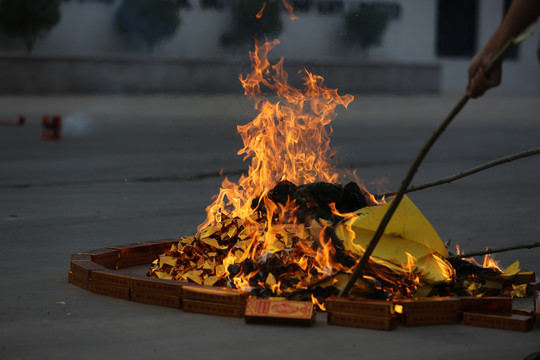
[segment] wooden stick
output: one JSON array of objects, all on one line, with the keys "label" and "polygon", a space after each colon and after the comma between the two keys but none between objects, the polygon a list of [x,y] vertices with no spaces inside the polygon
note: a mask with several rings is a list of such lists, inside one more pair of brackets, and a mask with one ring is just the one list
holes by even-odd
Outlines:
[{"label": "wooden stick", "polygon": [[386,228],[391,218],[396,210],[420,164],[433,144],[459,112],[465,105],[470,98],[466,93],[459,101],[427,141],[415,159],[403,181],[395,197],[390,204],[386,212],[377,229],[363,255],[350,277],[344,289],[341,291],[340,296],[346,296],[358,278],[362,277],[364,269],[369,259]]},{"label": "wooden stick", "polygon": [[[343,297],[346,296],[358,278],[362,277],[364,269],[369,259],[403,197],[420,165],[429,150],[450,123],[466,104],[470,98],[466,92],[424,145],[418,154],[405,177],[395,197],[390,204],[386,212],[362,257],[356,266],[346,285],[339,295]],[[491,61],[485,70],[485,76],[489,77],[495,66],[501,62],[510,49],[525,38],[525,33],[529,35],[530,29],[528,29],[517,37],[510,40],[507,43]]]},{"label": "wooden stick", "polygon": [[[453,175],[430,182],[410,187],[405,192],[408,193],[448,183],[493,167],[499,165],[519,159],[526,157],[535,155],[540,154],[540,147],[517,153],[504,157],[495,160],[467,170]],[[375,197],[379,199],[383,197],[387,197],[396,194],[396,191],[386,192],[387,193],[376,194]]]},{"label": "wooden stick", "polygon": [[533,248],[540,247],[540,242],[535,242],[537,243],[519,245],[494,249],[489,249],[489,248],[484,251],[473,252],[451,256],[448,257],[447,260],[466,258],[475,256],[479,256],[489,254],[504,252],[521,249],[529,249]]}]

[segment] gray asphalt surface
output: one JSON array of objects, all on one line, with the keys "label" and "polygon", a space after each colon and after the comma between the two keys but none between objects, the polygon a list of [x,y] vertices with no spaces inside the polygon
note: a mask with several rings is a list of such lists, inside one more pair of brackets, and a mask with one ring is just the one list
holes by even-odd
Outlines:
[{"label": "gray asphalt surface", "polygon": [[[391,359],[520,359],[540,349],[540,328],[523,333],[458,325],[404,328],[389,332],[326,325],[326,314],[319,314],[314,328],[250,325],[239,319],[187,313],[177,310],[130,302],[90,293],[67,283],[70,253],[112,245],[193,234],[204,217],[204,208],[219,188],[221,170],[233,178],[247,167],[235,153],[242,145],[235,126],[250,121],[255,113],[248,98],[229,96],[161,96],[105,97],[99,96],[31,97],[0,97],[0,120],[15,120],[18,113],[28,117],[24,127],[0,126],[0,267],[2,271],[0,305],[0,359],[94,359],[98,358],[163,359],[230,359],[250,357],[254,359],[347,358]],[[410,196],[444,240],[470,251],[540,241],[540,157],[519,160],[449,184],[415,193]],[[385,189],[396,189],[417,152],[460,96],[360,96],[334,121],[333,145],[340,148],[341,166],[356,168],[372,193],[379,189],[370,182],[386,176]],[[507,97],[490,96],[471,102],[443,135],[421,167],[413,183],[418,184],[461,171],[506,155],[540,146],[540,96]],[[58,142],[40,140],[40,119],[43,114],[63,115],[65,136]],[[504,267],[519,259],[523,268],[540,273],[539,249],[502,253],[496,257]],[[525,299],[519,305],[530,306],[533,300]]]}]

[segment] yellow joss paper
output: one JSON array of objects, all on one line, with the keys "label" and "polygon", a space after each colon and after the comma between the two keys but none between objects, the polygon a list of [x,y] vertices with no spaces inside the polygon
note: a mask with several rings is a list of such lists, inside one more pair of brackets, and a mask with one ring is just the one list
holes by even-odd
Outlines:
[{"label": "yellow joss paper", "polygon": [[200,234],[200,238],[203,239],[207,238],[214,234],[215,234],[218,229],[216,227],[212,226],[208,226],[202,230]]},{"label": "yellow joss paper", "polygon": [[178,258],[171,256],[161,255],[159,259],[159,267],[161,268],[165,265],[169,265],[173,267],[175,267],[177,263]]},{"label": "yellow joss paper", "polygon": [[430,284],[437,284],[451,281],[455,272],[451,264],[444,259],[440,257],[437,253],[431,253],[417,260],[415,273],[422,278],[423,281]]},{"label": "yellow joss paper", "polygon": [[269,274],[265,282],[266,282],[267,285],[271,287],[275,285],[276,284],[276,280],[273,274],[271,273],[269,273]]},{"label": "yellow joss paper", "polygon": [[[444,258],[449,256],[444,244],[430,223],[408,197],[404,196],[377,245],[372,255],[373,260],[378,261],[397,271],[408,271],[403,267],[410,262],[411,254],[416,263],[415,272],[422,274],[426,277],[425,281],[433,284],[445,281],[449,276],[448,271],[437,254]],[[343,240],[345,248],[353,253],[361,255],[367,247],[377,229],[391,202],[381,206],[365,207],[355,212],[355,217],[336,227],[336,235]]]},{"label": "yellow joss paper", "polygon": [[203,281],[200,275],[202,274],[202,270],[193,270],[185,273],[183,276],[185,279],[189,279],[198,284],[202,284]]},{"label": "yellow joss paper", "polygon": [[429,295],[433,288],[433,285],[429,284],[424,284],[417,289],[414,295],[414,297],[419,298],[423,297],[427,297]]},{"label": "yellow joss paper", "polygon": [[512,289],[511,296],[513,297],[517,297],[522,298],[527,297],[528,293],[527,291],[528,285],[529,284],[521,284],[517,285],[513,284],[512,285],[513,291]]},{"label": "yellow joss paper", "polygon": [[217,276],[208,276],[204,281],[204,285],[208,286],[212,286],[217,282],[218,278]]},{"label": "yellow joss paper", "polygon": [[240,250],[236,250],[234,254],[235,256],[234,264],[235,263],[237,264],[240,263],[242,258],[244,254],[244,252]]},{"label": "yellow joss paper", "polygon": [[247,238],[250,234],[249,230],[245,229],[244,229],[236,236],[241,240],[243,240]]},{"label": "yellow joss paper", "polygon": [[215,273],[217,277],[221,277],[221,276],[225,275],[226,271],[225,266],[220,264],[215,267]]},{"label": "yellow joss paper", "polygon": [[169,274],[165,272],[160,271],[156,271],[155,273],[159,279],[161,279],[172,280],[172,276]]},{"label": "yellow joss paper", "polygon": [[499,282],[501,281],[488,280],[484,280],[482,287],[491,289],[495,289],[499,290],[503,288],[503,283]]},{"label": "yellow joss paper", "polygon": [[285,247],[284,243],[280,241],[275,241],[265,250],[272,252],[270,253],[275,253],[283,250]]},{"label": "yellow joss paper", "polygon": [[234,246],[237,248],[245,251],[247,249],[251,242],[251,240],[243,240],[241,241],[237,241]]},{"label": "yellow joss paper", "polygon": [[510,277],[508,276],[513,276],[520,272],[520,265],[519,261],[515,261],[515,262],[505,269],[501,276]]},{"label": "yellow joss paper", "polygon": [[470,282],[466,281],[462,284],[465,286],[466,286],[466,292],[471,296],[481,297],[482,295],[480,292],[481,287],[482,289],[482,284],[478,282]]},{"label": "yellow joss paper", "polygon": [[179,244],[186,246],[184,245],[190,245],[195,241],[195,237],[194,236],[190,236],[188,237],[181,237]]},{"label": "yellow joss paper", "polygon": [[216,239],[212,238],[204,238],[206,239],[201,239],[201,243],[202,242],[208,245],[217,249],[221,248],[220,247],[220,245]]},{"label": "yellow joss paper", "polygon": [[235,227],[231,227],[227,233],[227,235],[230,239],[231,238],[237,233],[237,228]]}]

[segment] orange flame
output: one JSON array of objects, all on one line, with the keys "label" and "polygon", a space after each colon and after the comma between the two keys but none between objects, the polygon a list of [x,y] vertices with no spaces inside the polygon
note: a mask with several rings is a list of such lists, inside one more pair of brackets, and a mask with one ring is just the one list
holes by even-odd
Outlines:
[{"label": "orange flame", "polygon": [[[329,133],[333,130],[328,126],[336,116],[335,110],[338,105],[347,107],[354,97],[350,95],[339,96],[337,90],[323,87],[323,77],[306,72],[303,91],[288,85],[288,77],[283,68],[283,58],[272,66],[268,59],[268,52],[278,44],[278,39],[261,45],[255,43],[255,50],[250,52],[253,71],[244,78],[240,75],[240,80],[245,90],[245,95],[255,98],[255,108],[259,110],[259,114],[252,122],[238,127],[238,132],[242,138],[244,146],[237,154],[244,155],[244,160],[251,158],[248,175],[242,175],[237,184],[225,179],[215,200],[207,209],[207,220],[198,227],[199,231],[211,224],[215,224],[220,213],[226,213],[231,217],[248,218],[252,213],[251,203],[256,199],[261,199],[279,180],[286,179],[296,184],[303,184],[321,181],[336,183],[340,177],[333,160],[336,151],[330,147]],[[272,91],[279,99],[272,101],[262,96],[264,91]]]},{"label": "orange flame", "polygon": [[[295,214],[299,207],[293,199],[284,200],[285,204],[272,201],[267,193],[282,179],[299,185],[317,182],[336,183],[344,176],[357,178],[355,173],[339,173],[333,159],[336,151],[330,147],[331,122],[336,116],[336,106],[347,107],[354,98],[350,95],[339,96],[337,90],[323,87],[323,78],[305,70],[304,85],[301,90],[288,84],[288,76],[283,67],[283,59],[272,65],[268,59],[268,53],[280,42],[276,40],[259,45],[256,41],[254,50],[249,53],[253,72],[239,77],[246,94],[255,100],[255,108],[260,112],[252,122],[236,127],[245,145],[238,153],[251,161],[247,172],[234,182],[225,178],[212,204],[207,207],[207,218],[199,227],[197,236],[185,238],[167,256],[181,258],[176,267],[166,264],[156,273],[162,277],[194,281],[198,283],[226,285],[249,291],[253,290],[283,296],[301,293],[306,294],[324,282],[329,286],[342,286],[343,274],[350,274],[364,252],[360,245],[355,244],[356,252],[346,250],[335,235],[331,221],[320,218],[297,220]],[[365,288],[377,289],[401,297],[412,296],[421,284],[415,258],[407,253],[408,260],[400,272],[372,258],[368,265]],[[333,215],[350,221],[359,215],[352,213],[341,213],[332,202],[329,206]],[[365,191],[371,206],[379,203]],[[356,235],[351,227],[346,232],[351,239]],[[313,295],[312,302],[325,309]],[[274,97],[265,97],[268,92]]]},{"label": "orange flame", "polygon": [[[246,95],[253,98],[259,113],[252,122],[237,128],[245,146],[237,153],[251,160],[247,175],[242,175],[236,184],[225,179],[213,203],[207,207],[207,220],[199,226],[199,234],[212,226],[217,226],[222,218],[240,218],[253,226],[243,224],[243,249],[232,246],[223,262],[225,270],[234,264],[241,264],[247,260],[263,263],[278,252],[285,264],[295,264],[296,271],[286,272],[280,276],[254,280],[257,273],[243,267],[241,273],[235,274],[232,280],[235,287],[248,290],[256,284],[271,290],[278,295],[286,291],[307,289],[312,284],[341,272],[351,272],[349,268],[334,260],[335,250],[331,239],[326,237],[326,224],[316,224],[307,229],[304,224],[294,225],[296,220],[292,215],[297,205],[289,200],[285,205],[275,203],[267,198],[266,194],[279,181],[285,179],[299,185],[321,181],[335,184],[344,175],[337,171],[333,158],[336,153],[330,146],[331,121],[336,117],[335,108],[340,105],[347,107],[354,97],[350,95],[340,96],[336,90],[323,87],[323,78],[305,70],[304,89],[298,89],[288,84],[288,76],[283,67],[283,59],[272,65],[268,59],[268,52],[280,42],[276,40],[259,45],[256,41],[254,51],[249,52],[253,72],[240,79]],[[252,207],[254,203],[264,205],[265,213],[263,218],[257,218]],[[356,215],[340,214],[333,205],[333,213],[348,217]],[[276,95],[277,99],[264,97],[267,92]]]},{"label": "orange flame", "polygon": [[456,274],[455,270],[448,262],[448,261],[441,257],[437,255],[434,255],[434,257],[440,270],[440,272],[446,281],[449,282],[454,278]]},{"label": "orange flame", "polygon": [[266,1],[264,1],[262,7],[258,13],[256,14],[256,18],[258,19],[262,18],[264,10],[266,6]]},{"label": "orange flame", "polygon": [[490,254],[486,254],[484,257],[483,264],[481,265],[485,268],[490,268],[496,270],[500,272],[503,272],[498,263]]},{"label": "orange flame", "polygon": [[[495,260],[491,254],[487,254],[485,255],[484,256],[483,262],[484,263],[480,264],[473,258],[463,258],[463,260],[467,261],[480,267],[493,269],[494,270],[502,273],[503,272],[499,265],[498,261]],[[456,243],[456,254],[459,255],[465,253],[461,251],[460,247]],[[486,250],[488,250],[487,247]]]},{"label": "orange flame", "polygon": [[311,293],[311,297],[313,304],[323,311],[326,311],[325,303],[320,301],[312,294]]},{"label": "orange flame", "polygon": [[290,19],[293,21],[298,19],[298,17],[294,15],[293,11],[293,7],[290,3],[289,0],[283,0],[283,3],[286,8],[288,11],[290,15]]}]

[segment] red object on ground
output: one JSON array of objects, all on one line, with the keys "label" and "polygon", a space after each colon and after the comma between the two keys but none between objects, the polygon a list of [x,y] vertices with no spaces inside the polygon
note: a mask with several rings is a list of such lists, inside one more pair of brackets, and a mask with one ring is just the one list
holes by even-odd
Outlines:
[{"label": "red object on ground", "polygon": [[24,116],[22,115],[20,115],[16,121],[10,120],[0,120],[0,125],[3,126],[23,126],[26,120]]},{"label": "red object on ground", "polygon": [[61,136],[61,116],[55,116],[51,117],[45,114],[42,118],[42,134],[41,136],[42,140],[60,140]]}]

